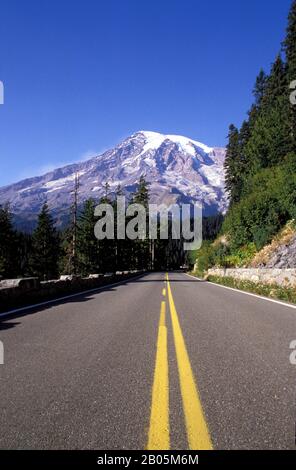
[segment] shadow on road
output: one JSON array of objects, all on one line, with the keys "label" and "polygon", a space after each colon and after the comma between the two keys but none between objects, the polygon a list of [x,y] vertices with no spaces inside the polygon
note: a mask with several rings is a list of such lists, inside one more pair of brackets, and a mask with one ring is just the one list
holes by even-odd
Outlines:
[{"label": "shadow on road", "polygon": [[7,330],[13,328],[21,323],[19,322],[14,322],[6,323],[7,319],[6,320],[0,321],[0,331],[3,330]]},{"label": "shadow on road", "polygon": [[[118,285],[108,285],[98,288],[91,292],[78,293],[67,299],[58,299],[48,300],[48,303],[41,306],[32,307],[28,306],[20,307],[20,311],[8,315],[0,318],[0,331],[13,328],[21,324],[21,322],[11,322],[11,320],[24,317],[24,316],[48,310],[54,307],[70,303],[87,302],[93,299],[95,295],[106,292],[114,292],[119,287],[137,283],[163,283],[165,279],[163,277],[151,279],[146,279],[146,276],[154,273],[147,273],[139,278],[131,278],[124,281],[119,281]],[[206,282],[198,279],[172,279],[171,276],[169,280],[171,284],[180,282],[183,283]],[[169,274],[179,274],[177,272]]]}]

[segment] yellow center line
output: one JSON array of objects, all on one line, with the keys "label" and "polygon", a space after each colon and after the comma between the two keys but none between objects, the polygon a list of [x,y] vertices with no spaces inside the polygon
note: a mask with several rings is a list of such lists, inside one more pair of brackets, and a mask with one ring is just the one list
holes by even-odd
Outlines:
[{"label": "yellow center line", "polygon": [[162,293],[162,294],[165,298],[166,294],[166,290],[167,289],[163,288]]},{"label": "yellow center line", "polygon": [[167,342],[167,330],[165,320],[166,302],[162,300],[161,304],[160,317],[158,333],[156,358],[152,394],[152,401],[148,439],[147,450],[170,450],[169,421],[169,386],[168,365]]},{"label": "yellow center line", "polygon": [[201,403],[197,387],[195,381],[184,339],[182,332],[173,298],[168,275],[166,275],[167,282],[168,298],[170,309],[172,324],[177,360],[181,392],[189,447],[192,450],[212,450],[212,445],[211,440]]}]

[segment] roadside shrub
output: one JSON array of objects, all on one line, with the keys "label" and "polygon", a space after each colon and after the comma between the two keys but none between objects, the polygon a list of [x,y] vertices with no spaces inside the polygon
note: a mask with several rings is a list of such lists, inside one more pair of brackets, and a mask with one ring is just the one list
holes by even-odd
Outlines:
[{"label": "roadside shrub", "polygon": [[210,244],[209,242],[204,242],[202,247],[197,253],[196,264],[197,262],[197,273],[202,276],[208,269],[214,266],[222,267],[227,265],[226,260],[230,253],[229,248],[226,244],[220,242],[218,243],[214,243]]},{"label": "roadside shrub", "polygon": [[291,287],[283,287],[275,284],[269,285],[270,284],[257,283],[247,280],[243,280],[237,279],[230,277],[226,277],[214,276],[212,275],[208,277],[208,281],[234,288],[235,288],[260,295],[268,297],[276,298],[287,302],[296,303],[296,289]]},{"label": "roadside shrub", "polygon": [[211,244],[208,242],[203,242],[203,244],[199,251],[198,249],[196,261],[197,267],[196,271],[199,275],[203,275],[205,271],[207,271],[212,265],[212,251]]},{"label": "roadside shrub", "polygon": [[232,251],[230,255],[226,256],[225,262],[225,267],[242,267],[246,266],[251,262],[255,255],[257,251],[256,248],[255,243],[251,242],[244,246],[235,250]]},{"label": "roadside shrub", "polygon": [[281,165],[277,167],[264,169],[248,179],[245,185],[242,199],[236,204],[231,207],[224,221],[222,230],[229,235],[232,248],[236,249],[251,242],[253,242],[258,250],[271,241],[272,237],[281,229],[289,219],[295,217],[296,209],[296,171],[293,170],[296,165],[296,154],[289,154]]}]

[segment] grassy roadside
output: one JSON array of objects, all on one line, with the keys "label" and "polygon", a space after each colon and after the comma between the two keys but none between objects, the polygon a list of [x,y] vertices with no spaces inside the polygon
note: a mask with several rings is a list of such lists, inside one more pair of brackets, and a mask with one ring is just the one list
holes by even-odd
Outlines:
[{"label": "grassy roadside", "polygon": [[[245,280],[236,279],[232,277],[224,277],[211,275],[206,278],[207,281],[238,289],[244,291],[284,301],[296,304],[296,288],[283,287],[273,284],[256,283],[251,281]],[[190,273],[198,277],[204,277],[197,273]]]}]

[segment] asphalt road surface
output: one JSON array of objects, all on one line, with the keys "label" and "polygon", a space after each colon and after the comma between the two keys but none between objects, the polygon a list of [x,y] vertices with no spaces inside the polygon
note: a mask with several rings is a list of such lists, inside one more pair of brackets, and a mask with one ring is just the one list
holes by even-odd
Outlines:
[{"label": "asphalt road surface", "polygon": [[197,280],[182,273],[152,273],[94,293],[82,295],[61,303],[53,304],[12,317],[0,319],[0,339],[4,346],[4,365],[0,365],[0,390],[1,402],[0,449],[267,449],[295,449],[296,385],[296,366],[290,365],[290,342],[296,339],[296,309]]}]

